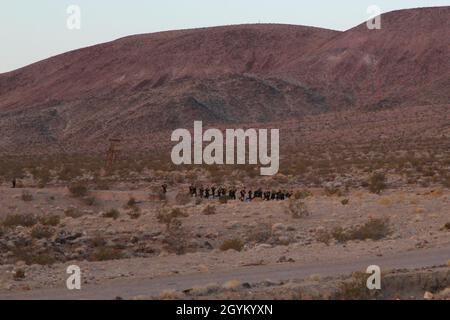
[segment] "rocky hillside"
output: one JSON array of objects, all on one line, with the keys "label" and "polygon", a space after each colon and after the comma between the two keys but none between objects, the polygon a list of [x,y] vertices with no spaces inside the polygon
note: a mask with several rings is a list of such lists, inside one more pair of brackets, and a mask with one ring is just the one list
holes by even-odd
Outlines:
[{"label": "rocky hillside", "polygon": [[109,137],[136,138],[144,134],[153,135],[179,127],[191,127],[193,120],[203,120],[206,124],[257,123],[290,120],[304,116],[350,109],[375,110],[388,107],[445,104],[450,101],[450,49],[448,38],[450,31],[450,7],[439,7],[398,11],[382,15],[382,30],[368,30],[364,24],[344,32],[292,25],[244,25],[164,32],[126,37],[115,41],[66,53],[0,76],[0,125],[2,129],[0,152],[53,152],[65,147],[75,149],[81,145],[90,146],[93,151]]}]

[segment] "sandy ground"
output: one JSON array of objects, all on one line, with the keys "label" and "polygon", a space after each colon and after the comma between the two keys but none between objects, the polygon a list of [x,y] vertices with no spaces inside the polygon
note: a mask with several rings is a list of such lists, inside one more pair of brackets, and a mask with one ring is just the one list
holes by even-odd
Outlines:
[{"label": "sandy ground", "polygon": [[[80,266],[83,276],[83,285],[101,285],[113,280],[130,281],[142,278],[149,279],[196,273],[220,273],[244,267],[296,265],[342,263],[380,257],[390,257],[420,250],[442,249],[439,254],[444,265],[450,257],[450,232],[442,227],[450,220],[450,193],[447,189],[415,188],[404,188],[386,191],[380,196],[356,189],[343,197],[322,195],[319,191],[304,200],[310,215],[296,220],[288,213],[287,202],[254,202],[250,203],[232,202],[221,204],[215,200],[204,201],[200,204],[175,205],[175,194],[182,190],[170,190],[168,207],[180,207],[189,216],[181,218],[184,235],[189,244],[186,254],[179,255],[166,250],[162,238],[166,231],[165,225],[158,222],[156,217],[162,205],[158,201],[150,200],[146,189],[129,191],[92,191],[90,195],[96,198],[95,205],[89,206],[70,196],[66,188],[26,189],[34,196],[32,201],[21,200],[23,189],[13,189],[3,186],[1,190],[0,204],[2,219],[9,213],[23,213],[39,215],[58,214],[62,219],[56,229],[72,233],[82,233],[82,239],[101,235],[110,242],[123,242],[132,247],[133,236],[138,239],[136,244],[153,248],[140,257],[129,253],[123,259],[106,261],[90,261],[67,257],[65,261],[46,266],[34,264],[28,266],[22,261],[1,264],[0,269],[0,294],[31,292],[39,289],[60,288],[65,286],[67,266],[74,264]],[[392,234],[381,240],[350,241],[342,243],[332,240],[328,245],[317,240],[317,232],[338,227],[349,227],[367,222],[371,218],[382,218],[389,217]],[[258,228],[262,223],[269,226],[272,234],[278,239],[276,243],[258,243],[246,242],[241,252],[233,250],[220,251],[220,244],[231,238],[244,238],[250,232]],[[129,217],[123,207],[131,195],[137,200],[141,215],[136,220]],[[121,214],[117,220],[106,218],[101,215],[110,208],[119,208]],[[65,217],[64,212],[67,208],[76,208],[85,214],[77,218]],[[208,205],[215,205],[216,213],[212,215],[203,215],[203,209]],[[13,277],[18,268],[25,270],[25,278],[18,280]],[[342,198],[350,199],[348,205],[341,205]]]}]

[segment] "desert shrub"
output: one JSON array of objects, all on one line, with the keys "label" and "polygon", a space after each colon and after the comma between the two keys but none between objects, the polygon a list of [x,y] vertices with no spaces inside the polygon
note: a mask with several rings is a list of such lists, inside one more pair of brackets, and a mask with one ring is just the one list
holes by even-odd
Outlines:
[{"label": "desert shrub", "polygon": [[157,218],[158,222],[163,223],[167,225],[169,225],[172,220],[173,220],[173,216],[168,211],[163,209],[157,214]]},{"label": "desert shrub", "polygon": [[88,191],[87,186],[83,183],[81,182],[76,183],[70,184],[68,188],[70,192],[73,197],[78,197],[78,198],[86,196],[86,195]]},{"label": "desert shrub", "polygon": [[450,229],[450,222],[448,222],[443,226],[443,230],[445,230],[449,231]]},{"label": "desert shrub", "polygon": [[174,218],[183,217],[188,217],[188,214],[184,212],[179,208],[175,208],[171,210],[171,214]]},{"label": "desert shrub", "polygon": [[265,223],[261,223],[247,231],[247,236],[246,240],[249,242],[260,243],[265,243],[271,238],[272,234],[272,229],[270,225]]},{"label": "desert shrub", "polygon": [[96,202],[96,198],[92,196],[87,196],[89,197],[84,197],[83,199],[83,203],[88,206],[94,206]]},{"label": "desert shrub", "polygon": [[55,258],[49,251],[43,252],[38,252],[27,246],[28,247],[15,247],[12,251],[14,258],[18,261],[24,261],[26,265],[31,265],[35,264],[42,265],[51,265],[56,262]]},{"label": "desert shrub", "polygon": [[228,196],[223,196],[223,195],[219,197],[219,203],[224,204],[226,204],[228,201]]},{"label": "desert shrub", "polygon": [[425,179],[425,177],[422,181],[421,179],[419,184],[421,187],[428,188],[430,185],[431,184],[430,179]]},{"label": "desert shrub", "polygon": [[46,239],[50,238],[54,234],[54,230],[46,226],[38,225],[32,228],[31,235],[33,238],[40,239]]},{"label": "desert shrub", "polygon": [[188,247],[187,234],[185,230],[183,229],[181,220],[173,217],[167,225],[166,235],[165,236],[163,242],[165,244],[165,248],[168,252],[172,252],[178,255],[181,255],[186,253]]},{"label": "desert shrub", "polygon": [[238,280],[237,280],[233,279],[235,280],[230,280],[226,282],[222,285],[222,288],[227,291],[237,291],[241,286],[242,288],[242,283]]},{"label": "desert shrub", "polygon": [[127,213],[128,216],[132,219],[137,219],[141,216],[140,209],[138,206],[133,206],[128,208],[130,209]]},{"label": "desert shrub", "polygon": [[191,202],[192,198],[189,194],[183,193],[178,193],[175,198],[176,203],[179,205],[186,205]]},{"label": "desert shrub", "polygon": [[232,239],[226,240],[221,244],[220,249],[222,251],[227,251],[232,249],[233,250],[240,251],[242,250],[244,245],[243,245],[242,241],[236,238]]},{"label": "desert shrub", "polygon": [[30,227],[34,226],[37,222],[37,218],[33,215],[27,214],[9,214],[3,221],[3,226],[8,227],[15,227],[17,226]]},{"label": "desert shrub", "polygon": [[64,181],[69,181],[81,175],[81,171],[79,167],[65,165],[58,173],[58,179]]},{"label": "desert shrub", "polygon": [[351,230],[351,238],[361,240],[369,239],[376,240],[382,239],[390,234],[390,228],[388,219],[371,219],[360,227],[356,227]]},{"label": "desert shrub", "polygon": [[316,233],[316,240],[325,244],[328,246],[333,237],[332,234],[331,234],[325,230],[321,230],[317,232]]},{"label": "desert shrub", "polygon": [[130,218],[133,219],[138,219],[141,215],[142,214],[138,211],[139,212],[133,211],[127,213]]},{"label": "desert shrub", "polygon": [[103,217],[107,218],[111,218],[115,220],[120,216],[120,212],[116,209],[111,209],[107,211],[108,212],[103,213]]},{"label": "desert shrub", "polygon": [[341,202],[342,205],[348,205],[349,203],[349,199],[343,199]]},{"label": "desert shrub", "polygon": [[44,188],[51,180],[51,176],[50,172],[48,168],[43,168],[33,177],[38,180],[38,187],[40,188]]},{"label": "desert shrub", "polygon": [[328,185],[324,187],[325,194],[328,196],[334,196],[332,195],[338,196],[342,196],[343,194],[341,190],[338,186],[330,185]]},{"label": "desert shrub", "polygon": [[93,247],[104,247],[106,244],[106,240],[102,237],[98,235],[90,239],[90,242]]},{"label": "desert shrub", "polygon": [[157,218],[158,222],[166,224],[168,226],[171,224],[172,220],[173,220],[179,217],[185,217],[189,216],[178,208],[170,209],[164,208],[157,214]]},{"label": "desert shrub", "polygon": [[32,195],[29,191],[25,190],[22,192],[21,199],[24,201],[29,202],[27,201],[31,201],[33,200],[33,196]]},{"label": "desert shrub", "polygon": [[386,178],[384,174],[382,173],[374,173],[371,177],[368,185],[370,192],[377,194],[380,194],[382,190],[384,190],[386,187]]},{"label": "desert shrub", "polygon": [[212,205],[207,205],[204,209],[202,213],[205,215],[212,215],[216,214],[216,207]]},{"label": "desert shrub", "polygon": [[173,289],[166,289],[161,292],[159,296],[159,300],[181,300],[184,295],[182,292],[179,292]]},{"label": "desert shrub", "polygon": [[79,210],[75,208],[67,208],[64,212],[67,217],[75,218],[79,218],[79,217],[83,216],[83,213]]},{"label": "desert shrub", "polygon": [[175,183],[180,184],[184,183],[185,179],[183,175],[181,174],[176,174],[173,178],[173,179]]},{"label": "desert shrub", "polygon": [[341,227],[337,227],[333,229],[331,233],[332,237],[337,240],[337,241],[342,243],[350,240],[351,236]]},{"label": "desert shrub", "polygon": [[300,189],[302,190],[297,190],[294,194],[294,198],[297,200],[304,199],[311,196],[312,195],[310,191],[306,189]]},{"label": "desert shrub", "polygon": [[127,202],[126,205],[128,207],[133,207],[137,205],[137,202],[135,198],[131,196]]},{"label": "desert shrub", "polygon": [[119,249],[105,246],[101,246],[97,248],[96,248],[92,254],[90,258],[91,261],[101,261],[116,260],[121,259],[123,258],[123,254],[121,250]]},{"label": "desert shrub", "polygon": [[302,201],[298,200],[290,200],[289,203],[288,208],[292,218],[296,219],[301,218],[307,216],[311,215],[310,214],[306,207],[306,206]]},{"label": "desert shrub", "polygon": [[421,174],[425,177],[431,177],[435,175],[435,173],[432,169],[428,168]]},{"label": "desert shrub", "polygon": [[17,281],[20,280],[24,279],[25,277],[25,271],[22,269],[18,269],[14,272],[13,279]]},{"label": "desert shrub", "polygon": [[60,216],[56,215],[47,215],[40,218],[39,217],[39,221],[42,225],[47,226],[57,226],[60,222]]},{"label": "desert shrub", "polygon": [[29,259],[25,260],[26,264],[29,265],[35,264],[42,265],[51,265],[55,263],[56,261],[55,257],[53,256],[49,253],[39,253],[35,254],[32,254]]},{"label": "desert shrub", "polygon": [[367,279],[370,275],[360,272],[352,274],[352,278],[345,280],[340,284],[336,293],[335,299],[346,300],[368,300],[366,299],[374,298],[377,292],[373,292],[367,288]]},{"label": "desert shrub", "polygon": [[379,240],[388,236],[391,232],[388,219],[371,219],[362,226],[356,226],[346,230],[340,227],[334,229],[332,232],[333,237],[339,242],[345,242],[351,240],[367,240],[365,239]]}]

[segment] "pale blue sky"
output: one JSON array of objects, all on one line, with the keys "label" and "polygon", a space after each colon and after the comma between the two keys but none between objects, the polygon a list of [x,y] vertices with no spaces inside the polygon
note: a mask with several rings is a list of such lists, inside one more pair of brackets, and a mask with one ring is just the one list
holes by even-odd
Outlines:
[{"label": "pale blue sky", "polygon": [[[366,11],[370,5],[377,5],[384,12],[407,8],[433,6],[450,6],[450,0],[346,0],[342,1],[332,0],[177,0],[69,0],[0,0],[0,73],[12,70],[66,51],[116,39],[127,35],[177,29],[247,23],[284,23],[314,26],[339,30],[345,30],[367,20],[369,16]],[[66,10],[69,5],[78,5],[81,10],[81,30],[68,30],[66,26],[67,15]]]}]

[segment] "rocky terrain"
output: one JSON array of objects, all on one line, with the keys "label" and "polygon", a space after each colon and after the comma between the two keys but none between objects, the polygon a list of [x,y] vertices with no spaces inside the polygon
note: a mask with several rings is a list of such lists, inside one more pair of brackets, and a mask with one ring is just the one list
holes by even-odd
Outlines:
[{"label": "rocky terrain", "polygon": [[[36,298],[135,299],[267,298],[298,299],[448,299],[450,246],[450,88],[449,6],[398,11],[382,15],[382,30],[368,30],[364,24],[343,32],[291,25],[242,25],[137,35],[63,54],[0,76],[0,287],[0,299]],[[192,130],[193,120],[203,120],[204,127],[233,128],[280,128],[280,172],[274,177],[261,177],[256,166],[174,166],[170,160],[170,131],[181,126]],[[188,196],[189,185],[292,191],[290,200],[241,202],[223,198],[203,199]],[[363,289],[361,272],[371,263],[380,263],[387,288],[375,294]],[[81,268],[83,291],[71,293],[66,289],[67,267],[74,264]],[[120,152],[110,168],[105,167],[105,154],[111,137],[121,137]],[[168,193],[162,193],[161,185],[168,185]]]},{"label": "rocky terrain", "polygon": [[166,32],[133,36],[60,55],[12,72],[0,74],[0,120],[3,136],[0,142],[0,152],[5,153],[100,151],[107,138],[119,136],[132,142],[125,145],[134,151],[137,144],[143,149],[168,140],[168,135],[158,136],[163,132],[182,127],[190,128],[194,120],[203,120],[206,125],[262,123],[284,120],[303,119],[307,116],[331,112],[356,110],[360,113],[401,106],[422,106],[449,105],[450,49],[446,40],[450,29],[450,7],[435,7],[388,12],[382,16],[383,26],[381,30],[367,30],[365,23],[344,32],[292,25],[244,25]]},{"label": "rocky terrain", "polygon": [[[410,271],[404,270],[391,270],[383,274],[383,280],[384,287],[382,291],[369,291],[366,287],[367,274],[356,272],[350,276],[332,277],[323,277],[319,275],[313,275],[305,279],[289,281],[272,281],[268,280],[257,283],[240,282],[231,280],[222,284],[213,283],[203,286],[196,286],[183,291],[165,290],[158,296],[153,296],[152,299],[226,299],[271,300],[275,295],[278,299],[287,300],[293,299],[308,300],[314,300],[331,299],[335,300],[364,299],[380,299],[391,300],[395,299],[434,300],[450,300],[450,269],[437,267]],[[134,297],[134,299],[150,299],[143,295]]]},{"label": "rocky terrain", "polygon": [[[64,288],[66,276],[65,267],[74,264],[79,265],[83,271],[83,284],[96,287],[114,280],[132,281],[139,278],[156,279],[174,275],[197,273],[205,274],[255,266],[280,266],[293,264],[304,265],[313,262],[326,265],[331,261],[357,261],[371,258],[395,256],[418,250],[444,249],[449,247],[449,191],[440,187],[430,188],[404,187],[383,191],[380,195],[369,192],[363,188],[330,190],[329,185],[324,188],[297,189],[294,198],[288,201],[251,202],[208,200],[193,199],[186,195],[187,184],[172,185],[166,198],[157,199],[154,188],[159,182],[120,183],[110,186],[110,190],[89,190],[81,197],[76,190],[62,187],[29,188],[30,180],[22,180],[24,188],[13,189],[3,185],[0,202],[3,208],[0,245],[1,283],[0,295],[55,288]],[[439,265],[445,265],[449,257],[440,253]]]}]

